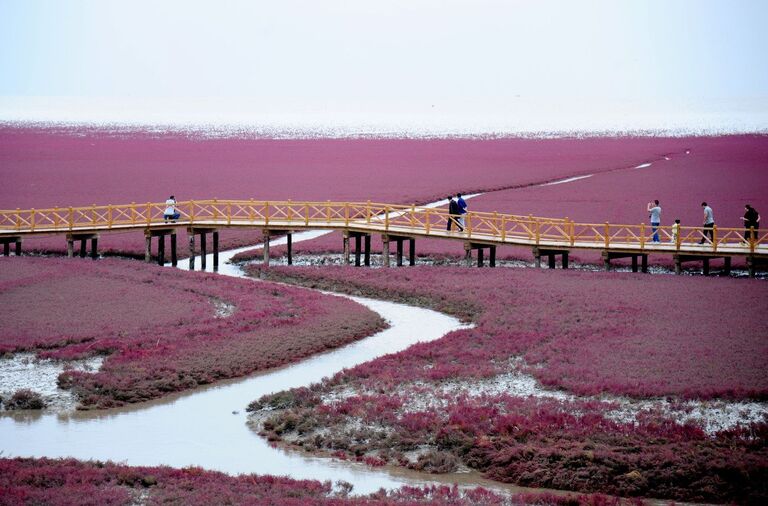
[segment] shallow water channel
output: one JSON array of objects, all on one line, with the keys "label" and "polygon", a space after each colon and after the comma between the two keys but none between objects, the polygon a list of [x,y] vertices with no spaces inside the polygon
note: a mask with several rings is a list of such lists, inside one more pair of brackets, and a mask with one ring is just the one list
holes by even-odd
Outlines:
[{"label": "shallow water channel", "polygon": [[[360,464],[307,455],[297,451],[274,448],[246,426],[246,404],[262,395],[315,382],[340,370],[408,347],[417,342],[435,340],[449,332],[464,327],[457,319],[431,310],[363,298],[349,297],[378,313],[389,322],[390,328],[362,340],[289,366],[150,402],[109,411],[77,412],[69,414],[21,414],[0,416],[0,449],[3,457],[74,457],[80,459],[110,460],[131,465],[165,465],[180,467],[193,465],[234,474],[247,473],[286,475],[296,479],[343,480],[353,484],[355,493],[368,493],[382,488],[395,488],[405,484],[452,483],[491,484],[475,475],[454,475],[432,476],[396,468],[373,469]],[[239,267],[226,263],[231,257],[253,246],[222,253],[220,274],[243,277]],[[304,238],[295,233],[294,240],[309,239],[324,232],[307,232]],[[178,265],[183,269],[189,268],[185,260]],[[276,246],[284,238],[271,242]]]}]

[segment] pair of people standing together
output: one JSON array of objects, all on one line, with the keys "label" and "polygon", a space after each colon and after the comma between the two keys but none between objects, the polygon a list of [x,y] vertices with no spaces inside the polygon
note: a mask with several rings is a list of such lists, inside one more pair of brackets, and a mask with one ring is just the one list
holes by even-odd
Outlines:
[{"label": "pair of people standing together", "polygon": [[[759,226],[760,217],[758,212],[748,204],[745,206],[746,214],[741,218],[745,223],[744,241],[748,241],[755,236],[754,232]],[[704,218],[702,238],[699,244],[704,244],[707,240],[714,241],[714,228],[715,222],[712,209],[705,201],[701,203],[703,209]],[[653,242],[660,242],[658,230],[660,226],[661,208],[659,204],[659,200],[655,200],[647,205],[653,236],[652,238]],[[679,235],[680,220],[676,219],[672,229],[673,235],[672,242],[677,242]]]},{"label": "pair of people standing together", "polygon": [[465,226],[465,221],[464,216],[467,212],[467,206],[466,201],[462,198],[462,194],[458,193],[455,199],[453,195],[449,195],[448,199],[449,209],[449,216],[447,224],[447,230],[450,231],[452,227],[454,223],[459,231],[463,231]]}]

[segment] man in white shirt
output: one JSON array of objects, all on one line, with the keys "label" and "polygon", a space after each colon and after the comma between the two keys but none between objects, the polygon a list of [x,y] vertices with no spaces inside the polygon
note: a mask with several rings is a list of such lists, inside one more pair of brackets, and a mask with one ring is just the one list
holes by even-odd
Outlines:
[{"label": "man in white shirt", "polygon": [[702,202],[703,211],[704,213],[703,236],[699,244],[704,244],[709,235],[709,242],[714,242],[714,230],[713,230],[715,223],[713,215],[713,211],[711,207],[706,202]]},{"label": "man in white shirt", "polygon": [[649,212],[650,222],[652,229],[653,235],[652,242],[660,242],[658,231],[660,225],[660,221],[661,209],[659,205],[659,200],[655,200],[647,204],[647,211]]}]

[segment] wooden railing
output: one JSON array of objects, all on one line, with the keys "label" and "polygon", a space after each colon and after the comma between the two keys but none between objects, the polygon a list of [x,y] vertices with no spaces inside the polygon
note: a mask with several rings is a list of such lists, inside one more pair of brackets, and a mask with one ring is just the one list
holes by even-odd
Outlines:
[{"label": "wooden railing", "polygon": [[[267,228],[333,228],[457,238],[473,241],[582,248],[675,251],[727,251],[733,253],[768,253],[768,230],[757,230],[750,241],[744,242],[744,229],[714,227],[714,241],[706,240],[703,246],[698,245],[704,236],[702,227],[681,227],[678,237],[673,237],[672,226],[658,227],[660,242],[653,243],[651,226],[644,224],[634,225],[577,223],[573,220],[472,211],[465,215],[465,230],[448,232],[445,227],[450,214],[444,209],[376,203],[221,200],[180,201],[175,207],[181,215],[177,223],[168,226],[190,225],[207,226],[255,226]],[[132,203],[119,205],[0,211],[0,235],[18,235],[69,232],[86,232],[166,226],[164,218],[165,203]]]}]

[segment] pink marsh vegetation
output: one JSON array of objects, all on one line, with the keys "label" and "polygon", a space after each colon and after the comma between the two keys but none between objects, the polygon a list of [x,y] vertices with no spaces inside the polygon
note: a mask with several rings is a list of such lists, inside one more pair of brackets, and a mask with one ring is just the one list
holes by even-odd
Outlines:
[{"label": "pink marsh vegetation", "polygon": [[[450,376],[499,374],[509,356],[523,356],[530,372],[545,386],[565,389],[583,395],[606,393],[643,397],[668,395],[703,398],[768,399],[768,376],[765,368],[768,361],[764,339],[768,332],[768,322],[760,316],[768,311],[768,284],[734,279],[711,279],[633,274],[619,275],[574,271],[560,272],[508,269],[487,270],[446,267],[421,267],[394,269],[314,268],[248,267],[251,271],[305,285],[345,291],[428,306],[475,322],[478,328],[453,333],[436,345],[424,345],[423,350],[435,363],[429,374]],[[362,366],[357,370],[386,368],[385,376],[396,382],[410,377],[423,367],[424,358],[415,349]]]},{"label": "pink marsh vegetation", "polygon": [[[0,201],[3,209],[81,206],[164,201],[172,193],[180,200],[220,198],[270,200],[305,200],[374,201],[409,204],[434,201],[450,193],[484,191],[530,185],[558,179],[636,165],[707,140],[671,138],[505,139],[212,139],[188,137],[180,133],[155,134],[138,131],[111,132],[93,128],[19,128],[0,125]],[[104,234],[100,239],[100,251],[143,254],[142,234]],[[222,231],[221,244],[225,248],[258,243],[260,234],[236,230]],[[62,237],[26,240],[24,249],[62,251],[66,247]]]},{"label": "pink marsh vegetation", "polygon": [[[706,201],[713,207],[717,224],[722,227],[741,228],[744,205],[748,203],[768,216],[768,171],[765,164],[768,159],[768,135],[745,135],[710,138],[683,139],[679,146],[662,146],[646,159],[654,162],[648,167],[636,169],[637,164],[613,165],[621,171],[585,170],[595,166],[585,163],[578,175],[595,174],[591,177],[556,185],[527,185],[491,192],[468,201],[469,210],[562,218],[567,217],[578,222],[632,224],[648,223],[647,202],[659,198],[663,211],[661,224],[669,226],[679,217],[683,226],[699,226],[702,222],[701,202]],[[418,255],[437,257],[464,255],[463,245],[456,241],[418,239],[416,246]],[[342,239],[339,232],[294,246],[295,253],[318,253],[341,250]],[[530,248],[503,247],[498,251],[500,258],[516,258],[531,259]],[[599,254],[574,250],[575,260],[594,262],[599,261]],[[381,252],[380,238],[375,237],[372,246],[375,252]],[[670,263],[670,256],[654,258],[653,262]],[[456,191],[466,190],[465,185]],[[275,248],[276,253],[283,250]]]},{"label": "pink marsh vegetation", "polygon": [[654,408],[629,419],[615,416],[619,401],[511,395],[502,388],[483,388],[520,368],[545,386],[584,395],[619,394],[641,399],[667,395],[673,403],[683,398],[767,399],[765,321],[758,316],[768,309],[768,286],[738,280],[503,269],[491,270],[432,267],[377,270],[346,268],[272,268],[265,272],[274,279],[428,306],[474,321],[476,328],[454,332],[435,342],[420,344],[347,370],[318,385],[267,396],[248,407],[260,421],[262,434],[272,440],[287,440],[307,450],[334,452],[365,462],[374,458],[417,469],[443,473],[465,467],[479,470],[492,479],[529,486],[692,501],[760,502],[768,496],[768,425],[763,420],[708,435],[698,424],[679,422]]},{"label": "pink marsh vegetation", "polygon": [[483,489],[460,490],[454,486],[405,487],[391,491],[380,491],[367,496],[349,496],[351,485],[340,482],[336,484],[309,480],[296,480],[284,477],[252,475],[231,476],[194,467],[179,469],[164,467],[134,467],[106,462],[83,462],[72,459],[0,459],[0,505],[16,506],[45,504],[53,506],[80,505],[184,504],[192,506],[217,504],[242,505],[304,506],[308,505],[331,506],[411,506],[422,505],[445,506],[510,506],[514,505],[605,506],[621,504],[617,499],[596,495],[517,494],[509,497],[504,497]]},{"label": "pink marsh vegetation", "polygon": [[[100,355],[108,355],[99,372],[65,371],[59,378],[59,386],[73,389],[80,401],[80,408],[104,408],[156,398],[166,394],[284,364],[371,334],[385,325],[376,314],[346,299],[313,293],[306,290],[198,273],[183,272],[127,260],[87,261],[68,259],[0,258],[0,320],[3,324],[0,340],[0,354],[34,350],[41,357],[68,360]],[[217,307],[227,307],[224,315]]]}]

